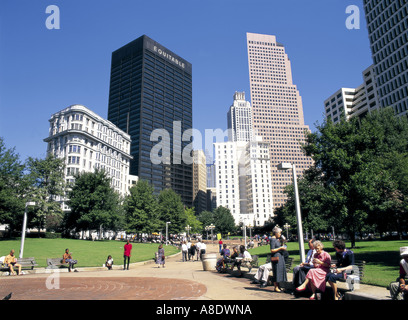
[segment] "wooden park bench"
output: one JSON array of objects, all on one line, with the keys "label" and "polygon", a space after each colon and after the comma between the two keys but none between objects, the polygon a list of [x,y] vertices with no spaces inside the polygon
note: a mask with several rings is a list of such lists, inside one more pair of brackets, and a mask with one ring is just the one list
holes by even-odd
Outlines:
[{"label": "wooden park bench", "polygon": [[[258,267],[258,256],[256,255],[251,255],[251,259],[243,259],[242,263],[241,264],[241,268],[243,267],[247,268],[250,273],[253,267]],[[231,262],[225,262],[225,265],[226,269],[230,268]]]},{"label": "wooden park bench", "polygon": [[[294,258],[290,257],[288,257],[285,261],[286,272],[289,273],[292,271],[292,267]],[[272,262],[271,261],[271,254],[268,254],[267,256],[266,263]],[[272,271],[271,270],[270,275],[272,275]]]},{"label": "wooden park bench", "polygon": [[47,258],[47,269],[55,269],[61,267],[69,267],[69,264],[67,262],[63,263],[63,259],[61,258]]},{"label": "wooden park bench", "polygon": [[[17,264],[20,264],[21,266],[21,270],[33,270],[34,268],[35,267],[39,265],[36,262],[34,257],[30,257],[28,258],[17,258]],[[5,265],[1,265],[0,267],[0,271],[10,271],[10,269],[9,267]],[[18,268],[14,268],[14,269],[17,273]]]},{"label": "wooden park bench", "polygon": [[244,267],[247,268],[250,273],[253,267],[258,267],[258,256],[256,255],[251,255],[251,260],[245,260],[245,258],[241,264],[241,267]]},{"label": "wooden park bench", "polygon": [[[286,272],[289,273],[292,271],[292,267],[294,258],[290,257],[289,257],[285,260],[285,264]],[[271,270],[270,269],[268,282],[269,284],[273,276],[273,270]],[[271,254],[268,254],[267,256],[266,263],[270,263],[271,261]]]}]

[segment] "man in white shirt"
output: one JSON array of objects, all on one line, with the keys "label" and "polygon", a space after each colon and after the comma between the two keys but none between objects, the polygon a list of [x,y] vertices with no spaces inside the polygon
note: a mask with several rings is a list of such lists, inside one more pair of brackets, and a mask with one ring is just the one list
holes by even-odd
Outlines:
[{"label": "man in white shirt", "polygon": [[188,250],[187,245],[185,241],[184,240],[181,247],[182,251],[182,258],[183,262],[187,261],[187,256]]},{"label": "man in white shirt", "polygon": [[293,279],[292,284],[296,287],[300,286],[306,279],[306,275],[309,270],[314,267],[313,262],[312,264],[313,257],[316,251],[315,250],[313,245],[314,239],[310,239],[308,245],[309,243],[309,250],[306,257],[306,260],[299,265],[294,267],[293,272]]},{"label": "man in white shirt", "polygon": [[199,239],[196,245],[197,255],[197,261],[198,261],[201,254],[201,246],[202,244],[200,240]]}]

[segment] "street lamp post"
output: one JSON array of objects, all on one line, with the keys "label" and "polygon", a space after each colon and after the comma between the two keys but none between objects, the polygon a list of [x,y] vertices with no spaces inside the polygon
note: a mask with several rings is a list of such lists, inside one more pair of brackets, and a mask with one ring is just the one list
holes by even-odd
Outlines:
[{"label": "street lamp post", "polygon": [[284,228],[286,229],[287,237],[287,241],[288,239],[288,229],[291,227],[287,222],[284,226]]},{"label": "street lamp post", "polygon": [[22,235],[21,240],[21,244],[20,248],[19,257],[20,259],[23,258],[24,245],[25,239],[26,228],[27,222],[27,210],[28,206],[35,206],[35,202],[26,202],[25,207],[23,222]]},{"label": "street lamp post", "polygon": [[242,221],[243,225],[241,228],[243,231],[243,235],[245,248],[247,248],[247,241],[246,230],[247,226],[246,225],[246,221],[244,220]]},{"label": "street lamp post", "polygon": [[304,241],[302,225],[300,206],[299,196],[298,189],[297,181],[296,168],[295,164],[286,163],[282,163],[278,165],[278,170],[287,170],[292,169],[294,187],[295,191],[296,213],[297,221],[298,235],[299,247],[300,257],[302,262],[305,262],[305,256]]},{"label": "street lamp post", "polygon": [[171,222],[166,222],[166,245],[167,247],[168,239],[168,224],[171,224]]},{"label": "street lamp post", "polygon": [[205,227],[206,233],[206,238],[208,241],[208,234],[209,226],[207,226]]},{"label": "street lamp post", "polygon": [[191,230],[191,226],[187,225],[185,228],[187,232],[187,240],[189,237],[189,231]]},{"label": "street lamp post", "polygon": [[[213,230],[215,227],[212,223],[209,227],[209,228],[211,231],[211,240],[213,243]],[[207,238],[208,240],[208,237]]]}]

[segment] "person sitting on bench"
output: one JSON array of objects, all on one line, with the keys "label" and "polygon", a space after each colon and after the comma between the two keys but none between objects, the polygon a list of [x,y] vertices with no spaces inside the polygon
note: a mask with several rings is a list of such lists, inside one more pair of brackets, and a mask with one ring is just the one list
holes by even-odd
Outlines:
[{"label": "person sitting on bench", "polygon": [[339,300],[340,296],[337,291],[337,286],[336,281],[340,279],[345,279],[347,270],[352,270],[354,263],[354,254],[352,250],[346,249],[344,241],[338,240],[333,241],[333,246],[336,252],[336,257],[337,263],[330,266],[334,269],[334,272],[331,272],[326,275],[326,281],[328,281],[333,290],[334,300]]},{"label": "person sitting on bench", "polygon": [[15,252],[14,249],[12,249],[9,255],[5,257],[4,262],[5,265],[9,267],[10,270],[10,274],[15,275],[16,275],[15,271],[14,270],[15,267],[18,268],[18,275],[21,275],[21,264],[19,264],[17,263],[17,259],[14,255]]},{"label": "person sitting on bench", "polygon": [[399,278],[396,279],[396,282],[392,282],[390,285],[390,290],[391,298],[394,300],[408,300],[408,288],[406,285],[406,279],[408,275],[408,247],[404,247],[400,248],[400,254],[402,259],[400,262],[400,273]]},{"label": "person sitting on bench", "polygon": [[77,264],[78,261],[72,259],[72,255],[73,254],[69,253],[69,249],[66,249],[64,254],[63,257],[63,263],[68,263],[68,271],[71,272],[71,270],[75,264]]}]

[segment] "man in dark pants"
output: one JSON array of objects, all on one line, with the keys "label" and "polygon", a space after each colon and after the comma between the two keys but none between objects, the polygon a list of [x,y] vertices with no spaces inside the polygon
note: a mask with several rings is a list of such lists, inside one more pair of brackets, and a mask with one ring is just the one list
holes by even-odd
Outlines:
[{"label": "man in dark pants", "polygon": [[327,274],[326,279],[329,283],[333,290],[334,300],[339,300],[340,296],[338,295],[337,288],[337,280],[341,279],[345,279],[347,270],[353,270],[354,260],[354,253],[350,250],[345,248],[345,243],[340,240],[336,240],[333,242],[333,246],[336,252],[336,257],[337,263],[331,265],[331,268],[334,268],[334,272]]},{"label": "man in dark pants", "polygon": [[293,280],[292,282],[295,287],[298,287],[305,282],[306,278],[306,275],[310,269],[314,268],[314,266],[312,262],[315,252],[313,245],[313,239],[310,239],[308,243],[309,247],[309,250],[306,257],[305,261],[300,264],[293,269]]},{"label": "man in dark pants", "polygon": [[[131,255],[132,245],[129,240],[127,240],[127,244],[124,245],[124,269],[122,270],[129,270],[129,266],[130,260]],[[127,269],[126,266],[126,262],[127,264]]]}]

